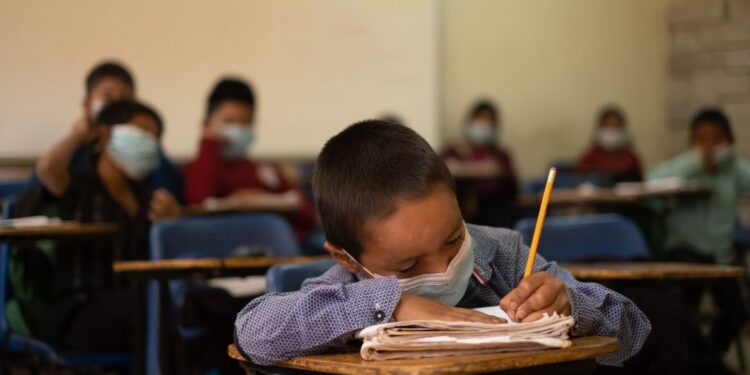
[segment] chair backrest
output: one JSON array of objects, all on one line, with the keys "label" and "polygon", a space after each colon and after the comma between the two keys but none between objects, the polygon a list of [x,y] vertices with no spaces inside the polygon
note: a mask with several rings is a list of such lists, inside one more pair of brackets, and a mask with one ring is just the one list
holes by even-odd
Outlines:
[{"label": "chair backrest", "polygon": [[[8,331],[8,323],[6,319],[6,313],[5,309],[6,301],[9,297],[9,254],[10,250],[8,242],[0,241],[0,337],[4,337]],[[11,218],[14,199],[11,195],[10,197],[5,197],[2,204],[2,219],[7,219]]]},{"label": "chair backrest", "polygon": [[[615,214],[604,214],[602,215],[593,215],[566,217],[551,217],[545,221],[538,251],[545,259],[553,261],[609,260],[626,260],[647,259],[651,257],[649,248],[641,232],[636,225],[623,216]],[[536,218],[528,218],[519,221],[514,228],[522,235],[524,243],[530,245],[536,222]]]},{"label": "chair backrest", "polygon": [[16,181],[8,181],[0,182],[0,198],[4,198],[18,194],[24,190],[29,186],[30,180],[18,180]]},{"label": "chair backrest", "polygon": [[277,292],[286,292],[299,290],[302,284],[306,279],[319,276],[336,263],[332,260],[324,260],[315,262],[296,264],[277,265],[270,268],[266,274],[266,293]]},{"label": "chair backrest", "polygon": [[162,221],[157,222],[152,226],[150,240],[151,259],[166,259],[184,257],[225,257],[241,248],[245,248],[249,250],[260,249],[267,251],[269,256],[281,257],[292,256],[300,256],[302,252],[293,231],[287,221],[277,215],[267,214],[238,214],[234,215],[193,217]]}]

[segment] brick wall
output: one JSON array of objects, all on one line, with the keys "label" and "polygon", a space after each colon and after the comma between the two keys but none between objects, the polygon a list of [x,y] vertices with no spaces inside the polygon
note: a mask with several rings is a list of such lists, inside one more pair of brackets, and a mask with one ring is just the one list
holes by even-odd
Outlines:
[{"label": "brick wall", "polygon": [[737,153],[750,158],[750,0],[684,0],[671,4],[669,11],[670,39],[668,101],[669,131],[673,135],[669,151],[672,155],[687,148],[687,141],[689,121],[698,108],[707,105],[719,106],[729,115],[737,135]]}]

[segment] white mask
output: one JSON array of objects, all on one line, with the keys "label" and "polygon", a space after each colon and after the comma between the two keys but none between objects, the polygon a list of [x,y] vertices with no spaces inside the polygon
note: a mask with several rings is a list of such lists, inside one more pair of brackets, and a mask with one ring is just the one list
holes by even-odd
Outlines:
[{"label": "white mask", "polygon": [[254,129],[244,124],[234,123],[225,123],[222,129],[222,133],[228,142],[228,143],[222,150],[222,158],[227,159],[237,159],[245,157],[249,148],[255,139]]},{"label": "white mask", "polygon": [[129,177],[135,180],[139,180],[143,178],[155,169],[159,163],[159,146],[157,138],[152,134],[135,125],[127,124],[113,125],[109,142],[106,151],[111,158],[125,173]]},{"label": "white mask", "polygon": [[90,110],[89,114],[92,121],[96,121],[96,120],[98,116],[106,105],[107,104],[105,100],[99,99],[95,99],[97,100],[92,101],[90,105]]},{"label": "white mask", "polygon": [[495,132],[493,124],[489,122],[485,121],[472,121],[466,130],[466,135],[469,140],[473,143],[484,146],[490,145],[495,142]]},{"label": "white mask", "polygon": [[629,137],[626,131],[622,129],[608,128],[604,128],[597,131],[596,140],[597,144],[607,150],[613,151],[620,150],[624,149],[630,144]]},{"label": "white mask", "polygon": [[714,151],[714,162],[720,166],[727,162],[732,158],[733,154],[731,147],[728,145],[723,145],[718,147]]},{"label": "white mask", "polygon": [[[438,301],[446,305],[455,306],[461,299],[465,293],[469,283],[474,267],[474,262],[473,241],[468,231],[464,226],[464,240],[455,257],[450,261],[445,272],[424,274],[409,278],[397,279],[402,292],[423,297],[429,299]],[[373,278],[379,278],[386,277],[372,272],[358,262],[346,252],[348,256]]]}]

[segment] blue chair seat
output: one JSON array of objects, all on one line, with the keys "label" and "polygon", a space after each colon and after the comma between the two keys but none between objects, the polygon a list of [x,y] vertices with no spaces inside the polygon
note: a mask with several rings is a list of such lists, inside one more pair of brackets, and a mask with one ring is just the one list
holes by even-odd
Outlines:
[{"label": "blue chair seat", "polygon": [[306,279],[320,276],[336,263],[332,260],[323,260],[315,262],[298,264],[279,265],[271,267],[266,274],[266,292],[286,292],[299,290],[302,284]]}]

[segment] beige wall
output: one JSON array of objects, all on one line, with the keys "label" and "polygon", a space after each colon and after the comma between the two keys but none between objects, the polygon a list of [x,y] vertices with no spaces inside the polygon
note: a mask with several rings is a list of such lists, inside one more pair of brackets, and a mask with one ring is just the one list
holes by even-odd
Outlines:
[{"label": "beige wall", "polygon": [[197,144],[206,95],[220,74],[236,74],[249,78],[257,88],[259,98],[257,155],[264,156],[315,156],[325,140],[350,123],[390,112],[397,112],[434,144],[438,143],[437,118],[437,3],[430,0],[145,0],[111,1],[87,0],[0,0],[0,156],[35,156],[68,131],[74,119],[80,115],[84,75],[100,59],[114,57],[126,62],[136,75],[139,96],[159,109],[166,121],[165,148],[174,156],[192,156]]},{"label": "beige wall", "polygon": [[662,143],[670,141],[665,138],[666,41],[668,28],[666,20],[666,0],[575,0],[553,1],[475,0],[445,0],[442,12],[443,42],[442,57],[443,92],[441,105],[446,140],[460,135],[462,121],[471,102],[478,97],[492,97],[500,103],[504,121],[502,143],[512,150],[523,175],[542,175],[551,160],[576,158],[589,142],[596,110],[605,103],[618,103],[626,110],[638,151],[648,164],[667,156]]}]

